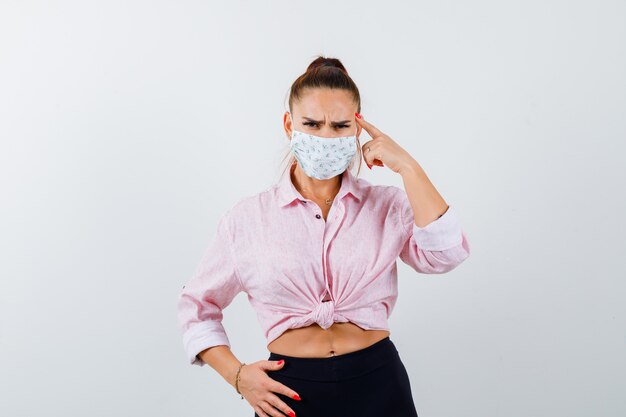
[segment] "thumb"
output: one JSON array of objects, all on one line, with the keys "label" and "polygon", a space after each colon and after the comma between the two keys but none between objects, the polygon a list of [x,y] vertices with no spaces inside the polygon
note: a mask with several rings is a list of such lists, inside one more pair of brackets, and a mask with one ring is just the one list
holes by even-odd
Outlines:
[{"label": "thumb", "polygon": [[281,360],[275,361],[269,361],[271,360],[266,361],[266,369],[271,370],[279,369],[284,365],[284,361],[282,358]]}]

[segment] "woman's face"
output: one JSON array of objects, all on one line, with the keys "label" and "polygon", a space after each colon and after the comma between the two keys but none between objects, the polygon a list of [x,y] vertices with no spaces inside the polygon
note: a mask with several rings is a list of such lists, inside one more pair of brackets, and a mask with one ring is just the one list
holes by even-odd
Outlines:
[{"label": "woman's face", "polygon": [[289,138],[291,138],[292,129],[322,137],[330,138],[355,135],[359,136],[362,129],[355,121],[355,113],[357,109],[357,105],[348,91],[341,89],[318,88],[304,90],[301,100],[293,103],[293,112],[289,118],[289,111],[284,114],[284,128]]}]

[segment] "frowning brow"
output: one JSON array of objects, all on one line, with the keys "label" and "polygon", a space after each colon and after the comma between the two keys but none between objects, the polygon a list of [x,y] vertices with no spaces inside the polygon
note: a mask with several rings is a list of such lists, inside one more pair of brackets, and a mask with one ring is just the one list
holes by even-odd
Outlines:
[{"label": "frowning brow", "polygon": [[[332,120],[331,125],[335,125],[344,124],[351,122],[351,120],[345,120],[341,121],[333,121]],[[317,124],[323,124],[324,121],[323,120],[319,121],[313,119],[305,116],[302,118]]]}]

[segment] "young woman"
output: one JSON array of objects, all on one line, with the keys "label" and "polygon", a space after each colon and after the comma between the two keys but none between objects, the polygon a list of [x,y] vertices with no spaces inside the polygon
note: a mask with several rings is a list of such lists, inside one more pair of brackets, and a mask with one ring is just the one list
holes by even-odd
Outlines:
[{"label": "young woman", "polygon": [[[284,128],[290,143],[290,162],[278,183],[258,194],[242,198],[219,218],[216,234],[192,278],[184,286],[178,302],[178,315],[182,329],[184,346],[191,364],[212,366],[253,407],[256,416],[342,417],[417,417],[408,375],[391,337],[387,321],[397,300],[397,257],[420,273],[439,274],[452,270],[470,255],[470,247],[455,210],[443,200],[416,160],[393,139],[362,118],[359,91],[339,59],[317,57],[291,87],[288,112],[284,114]],[[245,365],[232,354],[228,338],[222,324],[222,312],[241,291],[245,291],[268,341],[269,358]],[[370,169],[374,166],[385,167],[402,176],[405,190],[395,186],[375,185],[350,173],[358,153],[359,169],[362,156]],[[358,137],[364,128],[373,139],[361,146]]]}]

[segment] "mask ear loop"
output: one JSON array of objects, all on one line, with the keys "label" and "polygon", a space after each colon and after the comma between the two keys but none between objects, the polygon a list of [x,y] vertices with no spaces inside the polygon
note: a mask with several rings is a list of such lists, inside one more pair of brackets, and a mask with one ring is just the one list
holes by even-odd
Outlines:
[{"label": "mask ear loop", "polygon": [[[359,162],[360,165],[363,158],[361,146],[360,141],[359,135],[358,137],[357,133],[359,132],[355,133],[356,139],[355,147],[356,146],[357,147],[357,151],[356,156],[358,156]],[[351,168],[353,166],[354,162],[354,159],[351,163],[349,168]],[[358,132],[358,128],[357,126],[357,130]]]}]

